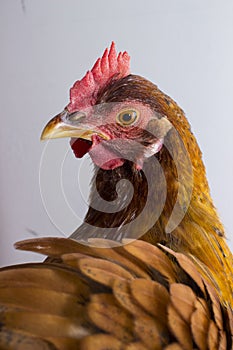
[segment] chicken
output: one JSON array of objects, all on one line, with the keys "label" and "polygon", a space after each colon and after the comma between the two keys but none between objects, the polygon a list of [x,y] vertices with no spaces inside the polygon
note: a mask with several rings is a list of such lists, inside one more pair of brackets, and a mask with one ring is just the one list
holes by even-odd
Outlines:
[{"label": "chicken", "polygon": [[94,350],[195,349],[233,349],[233,259],[225,240],[224,230],[212,201],[200,150],[183,112],[174,101],[146,79],[130,74],[129,57],[126,52],[117,55],[114,42],[83,79],[76,82],[70,91],[70,102],[63,112],[51,120],[43,130],[42,139],[70,137],[72,151],[78,159],[89,152],[94,164],[94,176],[91,186],[90,205],[83,224],[68,238],[46,238],[26,240],[16,244],[16,248],[40,253],[49,257],[42,263],[31,263],[3,268],[0,273],[0,349],[77,349]]}]

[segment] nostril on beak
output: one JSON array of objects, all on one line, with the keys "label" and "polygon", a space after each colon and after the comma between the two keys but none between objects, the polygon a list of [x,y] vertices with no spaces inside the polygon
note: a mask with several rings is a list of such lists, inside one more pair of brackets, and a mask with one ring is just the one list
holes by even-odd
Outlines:
[{"label": "nostril on beak", "polygon": [[81,122],[85,120],[86,116],[86,114],[82,112],[74,112],[70,114],[67,114],[66,116],[66,120],[70,122]]}]

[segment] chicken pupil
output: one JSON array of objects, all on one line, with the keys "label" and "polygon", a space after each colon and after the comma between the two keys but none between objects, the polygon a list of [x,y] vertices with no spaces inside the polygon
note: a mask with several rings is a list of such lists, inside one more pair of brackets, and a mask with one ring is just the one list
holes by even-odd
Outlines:
[{"label": "chicken pupil", "polygon": [[125,115],[124,113],[122,117],[123,121],[128,122],[132,119],[132,114],[130,113],[125,113]]}]

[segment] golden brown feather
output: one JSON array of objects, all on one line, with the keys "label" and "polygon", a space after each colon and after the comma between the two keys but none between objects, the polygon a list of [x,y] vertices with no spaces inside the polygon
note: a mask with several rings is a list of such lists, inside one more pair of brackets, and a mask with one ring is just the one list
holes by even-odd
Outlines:
[{"label": "golden brown feather", "polygon": [[157,247],[142,241],[135,241],[121,247],[111,248],[93,248],[84,246],[70,239],[46,238],[19,242],[16,248],[39,252],[48,256],[52,259],[61,259],[61,263],[51,262],[21,265],[3,269],[0,274],[1,329],[0,349],[24,349],[32,343],[38,349],[206,349],[232,349],[232,309],[223,305],[211,283],[201,274],[189,258],[181,253],[177,254],[163,246]]}]

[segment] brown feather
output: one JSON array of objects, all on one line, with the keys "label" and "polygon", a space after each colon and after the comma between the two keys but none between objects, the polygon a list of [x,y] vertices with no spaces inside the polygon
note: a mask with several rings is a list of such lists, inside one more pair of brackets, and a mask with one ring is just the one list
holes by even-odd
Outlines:
[{"label": "brown feather", "polygon": [[130,285],[132,296],[143,309],[149,314],[159,319],[161,323],[166,324],[167,320],[166,314],[166,310],[169,299],[169,294],[164,286],[154,281],[149,281],[142,279],[137,279],[132,281]]},{"label": "brown feather", "polygon": [[205,350],[207,349],[207,345],[206,336],[208,333],[209,325],[210,321],[210,317],[206,303],[202,300],[197,299],[195,303],[195,310],[191,318],[191,327],[193,336],[196,343],[201,350]]},{"label": "brown feather", "polygon": [[104,350],[108,349],[115,350],[124,350],[124,344],[114,336],[103,334],[97,334],[99,335],[95,335],[89,336],[83,339],[80,346],[80,350]]},{"label": "brown feather", "polygon": [[168,308],[168,323],[171,330],[176,339],[177,339],[183,348],[189,350],[193,349],[193,345],[192,336],[188,324],[183,320],[174,307],[170,304]]},{"label": "brown feather", "polygon": [[178,284],[171,284],[170,288],[171,300],[173,306],[185,322],[189,323],[191,319],[191,316],[194,311],[195,307],[194,306],[196,298],[196,296],[192,289],[190,287],[180,283]]},{"label": "brown feather", "polygon": [[210,321],[208,332],[207,345],[208,348],[211,349],[215,350],[218,349],[219,339],[218,329],[214,322],[212,321]]},{"label": "brown feather", "polygon": [[[32,240],[29,245],[34,252],[39,246],[43,254],[45,249],[49,256],[54,256],[56,246],[60,247],[60,255],[56,251],[56,256],[62,263],[50,262],[17,266],[3,269],[0,275],[0,321],[4,331],[0,332],[0,339],[6,348],[17,343],[19,335],[23,334],[29,342],[33,339],[49,349],[54,346],[58,349],[103,349],[110,346],[110,349],[166,349],[170,343],[172,349],[190,349],[195,348],[206,349],[217,346],[226,350],[232,346],[232,310],[222,305],[217,293],[203,275],[200,279],[200,273],[188,257],[167,249],[154,247],[144,241],[133,241],[125,246],[107,249],[87,247],[71,240],[62,246],[59,238]],[[3,335],[10,331],[11,341]],[[158,254],[158,258],[153,260],[153,253]],[[137,276],[136,272],[145,271]]]},{"label": "brown feather", "polygon": [[127,343],[131,342],[134,338],[132,333],[133,325],[132,317],[123,309],[119,305],[113,295],[107,294],[99,294],[97,295],[93,295],[88,306],[87,312],[90,320],[99,328],[107,333],[111,334],[120,339],[122,342]]}]

